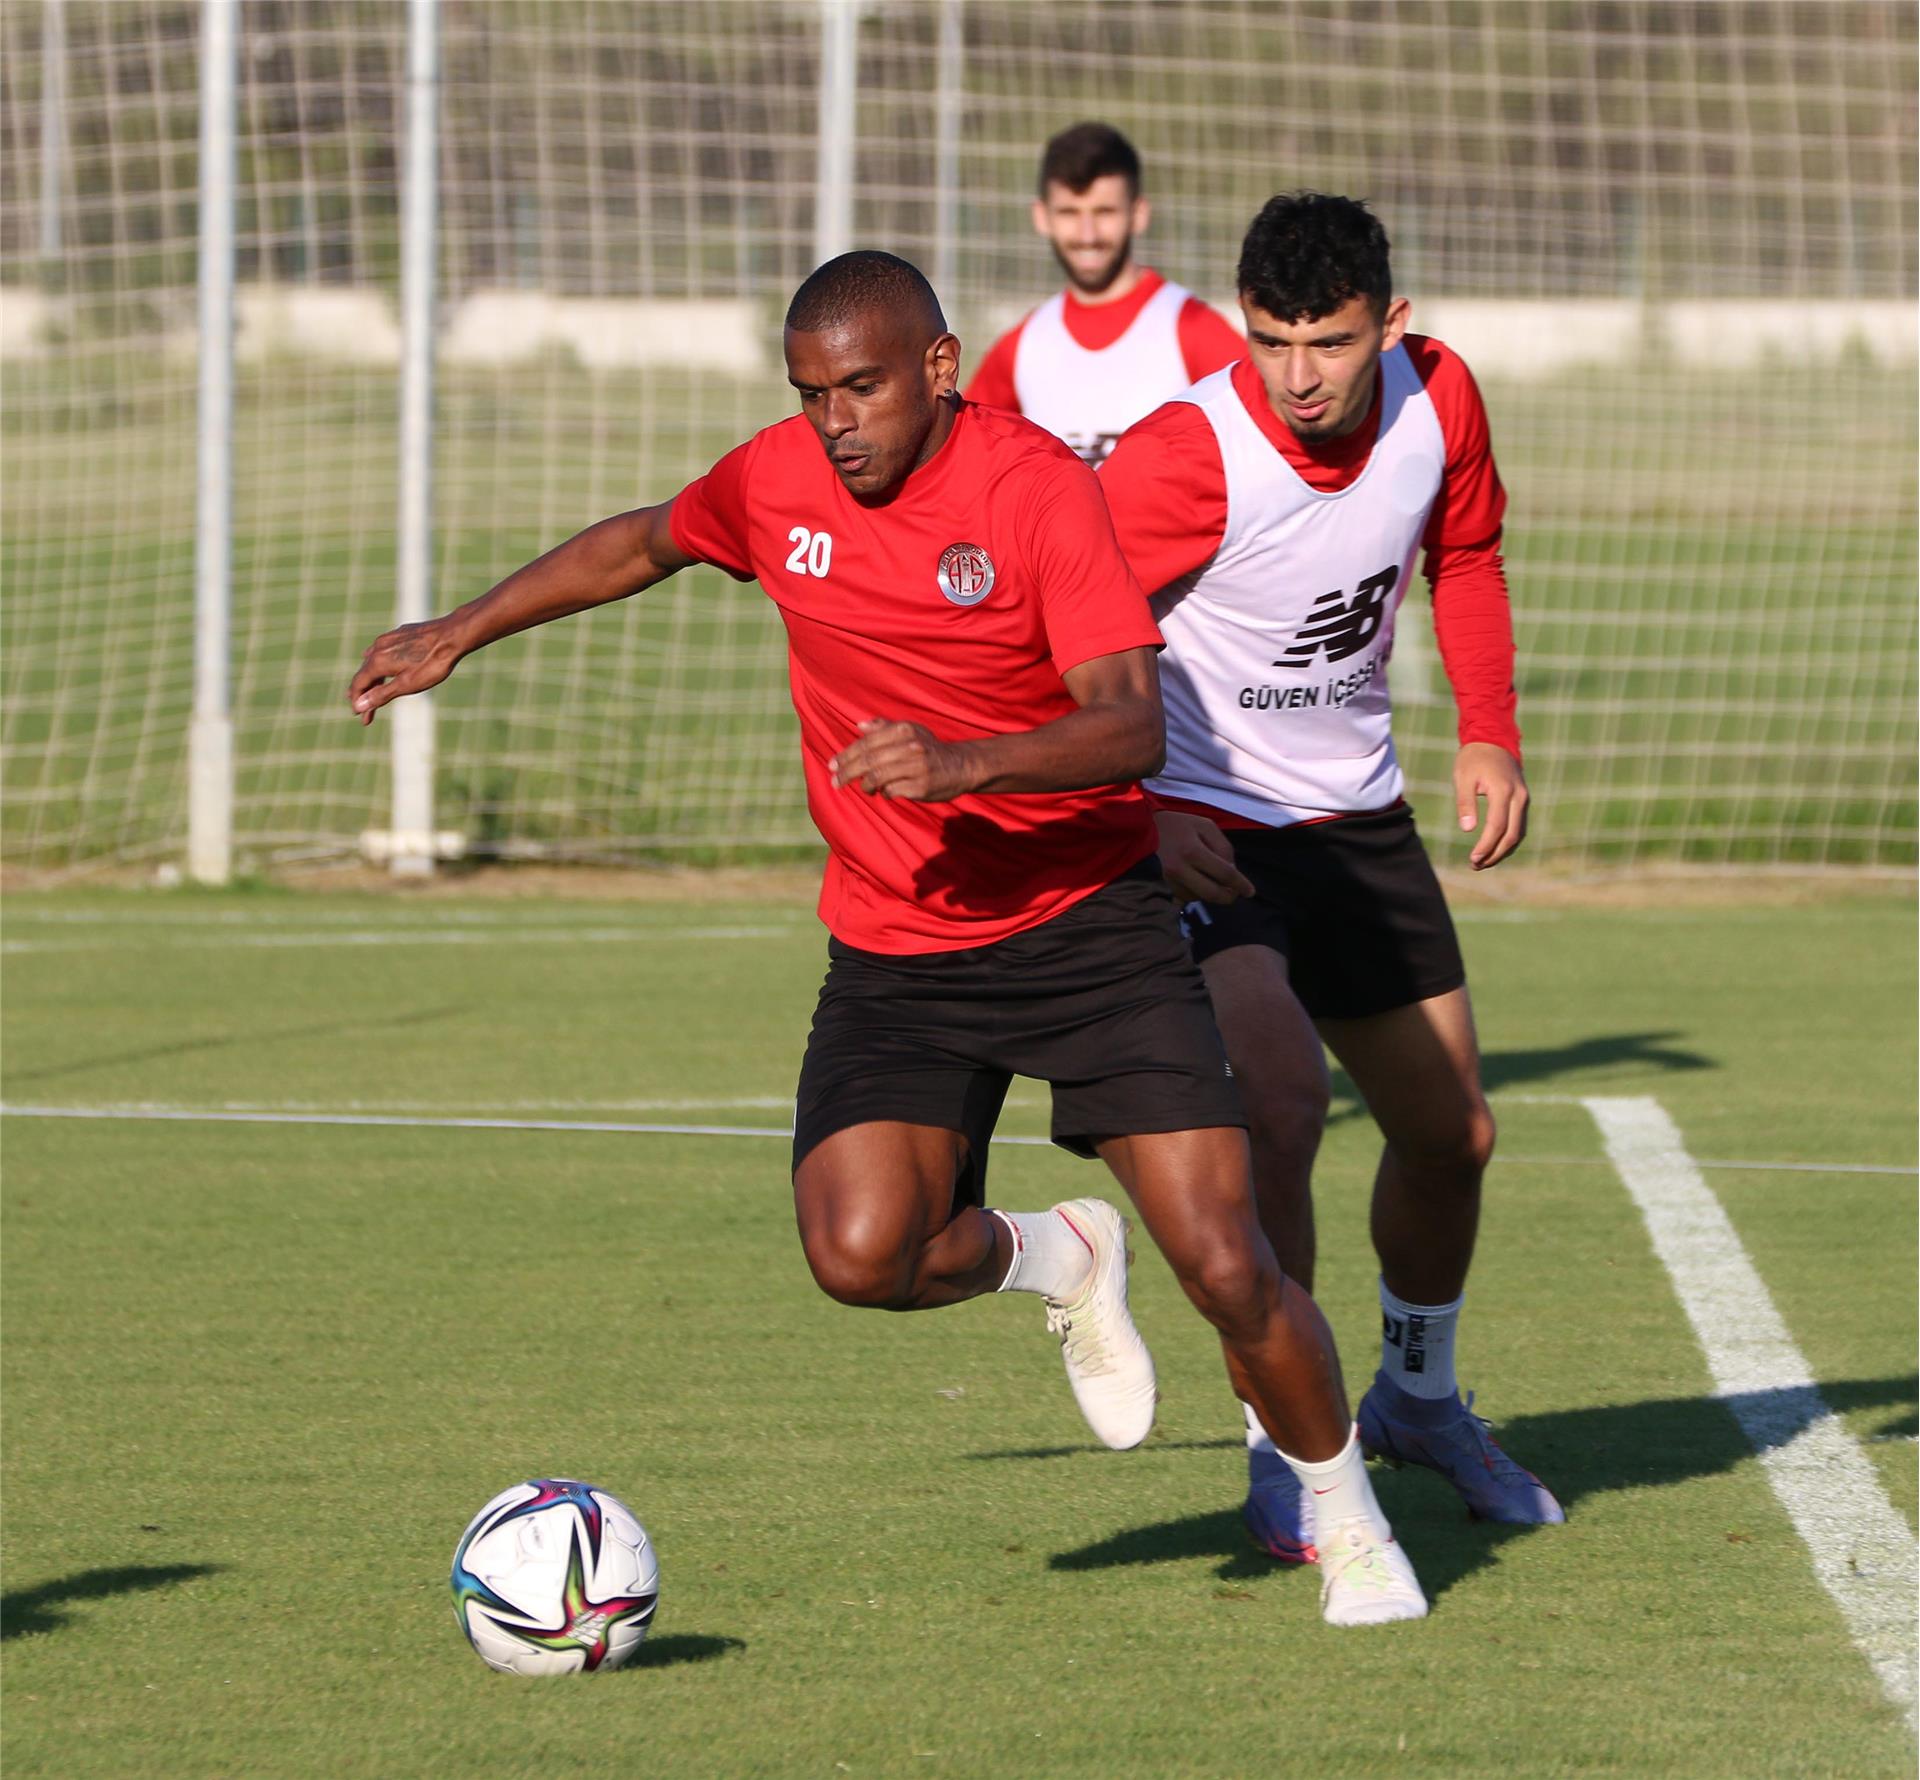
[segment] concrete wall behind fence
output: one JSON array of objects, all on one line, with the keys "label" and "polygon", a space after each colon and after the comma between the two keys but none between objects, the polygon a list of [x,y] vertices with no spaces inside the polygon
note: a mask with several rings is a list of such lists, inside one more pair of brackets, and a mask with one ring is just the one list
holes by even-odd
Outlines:
[{"label": "concrete wall behind fence", "polygon": [[[1416,299],[1413,327],[1448,341],[1483,378],[1541,378],[1576,369],[1648,357],[1692,368],[1734,370],[1852,357],[1893,368],[1920,363],[1920,305],[1896,300],[1757,301],[1497,300],[1435,296]],[[593,371],[668,366],[738,377],[765,375],[772,367],[776,319],[753,299],[674,300],[561,297],[520,290],[479,290],[451,305],[443,317],[439,357],[448,365],[509,366],[558,355]],[[246,364],[281,356],[366,365],[398,365],[401,333],[393,300],[375,289],[256,284],[239,291],[237,357]],[[63,300],[26,287],[0,288],[0,360],[33,359],[54,354],[69,331]],[[976,349],[1023,312],[1019,304],[990,307]],[[166,334],[167,351],[191,356],[198,345],[189,319]],[[1237,322],[1237,311],[1223,301],[1221,312]]]}]

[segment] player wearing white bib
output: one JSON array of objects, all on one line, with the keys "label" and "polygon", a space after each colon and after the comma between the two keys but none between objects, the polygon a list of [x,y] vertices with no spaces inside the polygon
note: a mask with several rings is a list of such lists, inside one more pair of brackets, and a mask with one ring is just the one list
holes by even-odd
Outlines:
[{"label": "player wearing white bib", "polygon": [[1243,356],[1245,346],[1237,332],[1202,300],[1134,260],[1133,242],[1151,219],[1138,155],[1126,138],[1106,124],[1078,123],[1050,139],[1043,154],[1033,214],[1034,228],[1049,241],[1069,284],[994,343],[966,390],[966,399],[1019,412],[1067,443],[1084,460],[1097,466],[1125,429],[1199,378]]},{"label": "player wearing white bib", "polygon": [[[1271,200],[1248,231],[1238,272],[1250,351],[1128,431],[1100,475],[1123,549],[1152,602],[1167,645],[1160,662],[1168,735],[1166,768],[1154,781],[1163,865],[1178,894],[1250,1118],[1261,1222],[1286,1273],[1311,1286],[1316,1258],[1310,1177],[1330,1099],[1322,1041],[1346,1068],[1385,1138],[1370,1211],[1384,1325],[1382,1365],[1361,1406],[1356,1434],[1367,1451],[1440,1470],[1482,1519],[1534,1525],[1564,1518],[1550,1491],[1503,1453],[1457,1393],[1453,1345],[1493,1140],[1463,966],[1444,898],[1414,827],[1392,741],[1387,670],[1401,603],[1423,550],[1441,653],[1460,713],[1455,782],[1460,828],[1480,830],[1470,863],[1484,870],[1524,839],[1527,799],[1515,713],[1511,619],[1499,548],[1505,504],[1478,392],[1464,364],[1440,342],[1407,333],[1409,303],[1393,296],[1388,244],[1382,225],[1356,200],[1306,193]],[[1248,1523],[1258,1543],[1282,1561],[1316,1561],[1312,1509],[1250,1409]]]}]

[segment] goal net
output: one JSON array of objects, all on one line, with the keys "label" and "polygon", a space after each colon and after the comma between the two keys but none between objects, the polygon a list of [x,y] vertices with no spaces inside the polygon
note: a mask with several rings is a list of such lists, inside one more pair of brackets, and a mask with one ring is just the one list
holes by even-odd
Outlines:
[{"label": "goal net", "polygon": [[[1505,482],[1537,863],[1911,866],[1915,858],[1915,9],[1896,3],[1626,5],[1607,0],[1369,0],[1351,4],[882,0],[859,7],[852,118],[822,116],[820,3],[444,0],[433,598],[444,609],[599,516],[668,494],[792,404],[777,361],[780,308],[813,261],[821,132],[852,131],[855,243],[899,250],[934,274],[972,360],[1056,279],[1025,212],[1042,140],[1081,116],[1113,121],[1141,146],[1155,211],[1143,258],[1225,306],[1245,223],[1272,192],[1305,185],[1369,197],[1387,224],[1416,325],[1460,349],[1483,385]],[[177,856],[184,845],[193,627],[198,6],[179,0],[15,0],[0,10],[0,427],[0,573],[4,573],[4,858],[77,871]],[[346,716],[341,692],[365,642],[393,620],[397,496],[399,201],[407,10],[391,0],[252,0],[240,10],[232,683],[237,847],[243,868],[348,859],[387,818],[388,752]],[[510,640],[466,663],[437,696],[436,822],[478,855],[638,862],[751,860],[810,849],[777,616],[758,592],[702,569],[620,606]],[[1444,835],[1453,717],[1416,583],[1393,678],[1413,797]]]}]

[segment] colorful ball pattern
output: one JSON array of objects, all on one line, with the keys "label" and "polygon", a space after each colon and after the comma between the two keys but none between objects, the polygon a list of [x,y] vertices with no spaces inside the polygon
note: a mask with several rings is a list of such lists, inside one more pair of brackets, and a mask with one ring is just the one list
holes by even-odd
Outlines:
[{"label": "colorful ball pattern", "polygon": [[518,1484],[490,1500],[471,1521],[454,1554],[451,1581],[456,1612],[468,1639],[485,1662],[501,1672],[534,1676],[619,1668],[633,1659],[646,1636],[658,1603],[658,1565],[646,1532],[626,1505],[606,1492],[576,1480],[542,1479]]}]

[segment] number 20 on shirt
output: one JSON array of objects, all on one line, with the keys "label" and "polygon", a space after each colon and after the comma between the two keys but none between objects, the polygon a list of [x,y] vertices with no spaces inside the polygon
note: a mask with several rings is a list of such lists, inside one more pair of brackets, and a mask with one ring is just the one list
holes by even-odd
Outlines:
[{"label": "number 20 on shirt", "polygon": [[795,526],[788,532],[788,540],[794,547],[784,565],[787,571],[796,575],[825,578],[830,569],[833,540],[830,534],[824,531],[815,532],[801,526]]}]

